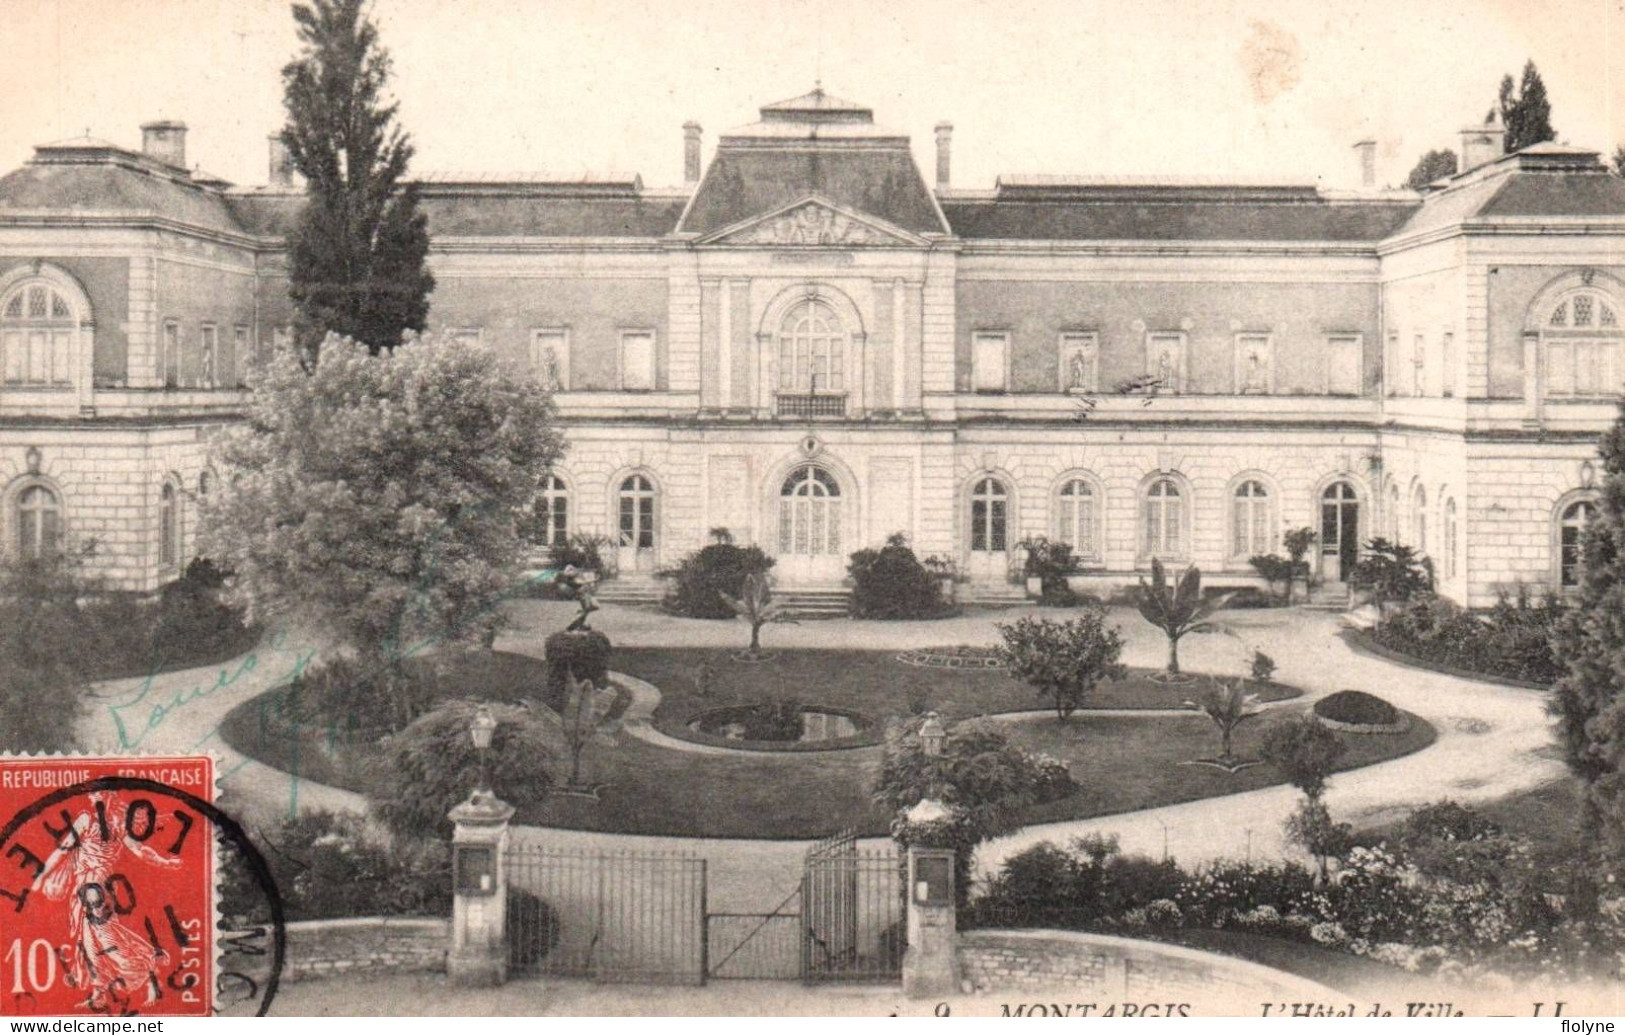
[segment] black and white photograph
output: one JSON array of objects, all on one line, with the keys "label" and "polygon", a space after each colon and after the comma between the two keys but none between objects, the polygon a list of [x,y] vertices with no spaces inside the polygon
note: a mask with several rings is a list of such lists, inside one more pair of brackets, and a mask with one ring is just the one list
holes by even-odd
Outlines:
[{"label": "black and white photograph", "polygon": [[368,1017],[1510,1017],[1588,1035],[1625,1002],[1625,0],[1004,0],[628,0],[0,0],[0,1004],[0,1018]]}]

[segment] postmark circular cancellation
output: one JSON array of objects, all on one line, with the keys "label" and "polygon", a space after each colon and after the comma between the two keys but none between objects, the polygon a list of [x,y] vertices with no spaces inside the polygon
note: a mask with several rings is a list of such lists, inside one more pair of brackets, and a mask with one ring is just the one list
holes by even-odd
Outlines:
[{"label": "postmark circular cancellation", "polygon": [[[239,825],[216,806],[214,761],[209,757],[43,757],[0,757],[0,967],[0,1016],[192,1016],[265,1014],[275,996],[286,948],[281,901],[264,861]],[[223,864],[234,866],[262,901],[254,911],[271,918],[270,924],[221,929],[218,894]]]}]

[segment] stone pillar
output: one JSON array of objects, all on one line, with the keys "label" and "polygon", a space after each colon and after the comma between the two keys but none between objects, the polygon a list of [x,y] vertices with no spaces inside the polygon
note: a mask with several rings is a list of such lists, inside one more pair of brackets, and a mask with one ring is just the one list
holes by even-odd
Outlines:
[{"label": "stone pillar", "polygon": [[508,838],[508,824],[515,810],[489,791],[478,790],[448,814],[454,824],[453,847],[454,898],[451,931],[452,944],[447,963],[448,976],[457,984],[476,987],[494,987],[506,981],[508,956],[505,934],[506,883],[503,856]]},{"label": "stone pillar", "polygon": [[956,908],[954,882],[955,852],[951,849],[911,845],[907,850],[907,946],[902,969],[904,993],[912,998],[931,998],[958,993],[960,989],[960,972],[957,954]]}]

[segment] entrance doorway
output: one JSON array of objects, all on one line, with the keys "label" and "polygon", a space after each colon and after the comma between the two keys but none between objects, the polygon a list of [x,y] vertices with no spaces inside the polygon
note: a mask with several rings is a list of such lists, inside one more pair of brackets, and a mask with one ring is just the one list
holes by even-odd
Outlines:
[{"label": "entrance doorway", "polygon": [[842,550],[842,495],[840,485],[828,471],[814,464],[806,464],[792,471],[782,485],[779,500],[777,570],[791,581],[803,584],[840,581],[845,571]]},{"label": "entrance doorway", "polygon": [[1009,496],[1007,488],[999,478],[989,476],[981,478],[974,483],[969,503],[969,527],[968,574],[975,582],[1002,584],[1009,581],[1008,528]]},{"label": "entrance doorway", "polygon": [[656,492],[652,482],[644,475],[632,474],[621,483],[618,496],[619,521],[618,552],[619,571],[625,573],[654,571],[657,565],[656,544],[657,538],[655,518]]},{"label": "entrance doorway", "polygon": [[1320,561],[1320,577],[1327,582],[1347,582],[1359,557],[1359,505],[1357,493],[1350,483],[1339,481],[1328,486],[1323,492],[1321,500]]}]

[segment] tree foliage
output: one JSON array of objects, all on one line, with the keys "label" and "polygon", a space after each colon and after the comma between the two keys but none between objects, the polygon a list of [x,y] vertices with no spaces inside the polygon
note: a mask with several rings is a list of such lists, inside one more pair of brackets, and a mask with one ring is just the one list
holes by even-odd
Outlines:
[{"label": "tree foliage", "polygon": [[1265,761],[1277,768],[1288,781],[1313,801],[1318,802],[1324,794],[1328,780],[1347,747],[1341,739],[1310,715],[1305,714],[1269,727],[1265,734],[1261,752]]},{"label": "tree foliage", "polygon": [[429,240],[415,185],[402,182],[415,148],[396,120],[398,105],[384,98],[392,60],[379,43],[376,25],[364,14],[365,0],[310,0],[292,7],[302,52],[282,70],[287,123],[281,134],[295,168],[307,180],[307,203],[289,240],[289,292],[296,308],[298,344],[307,362],[312,362],[328,331],[363,342],[374,352],[395,348],[405,332],[424,329],[434,281],[426,266]]},{"label": "tree foliage", "polygon": [[1092,688],[1102,679],[1121,680],[1127,675],[1127,668],[1119,662],[1124,643],[1115,628],[1107,626],[1104,612],[1098,608],[1085,608],[1079,616],[1062,622],[1028,617],[996,625],[1004,641],[1000,651],[1011,677],[1025,681],[1053,705],[1062,722],[1083,704]]},{"label": "tree foliage", "polygon": [[1625,144],[1617,146],[1611,158],[1610,163],[1611,170],[1615,176],[1625,178]]},{"label": "tree foliage", "polygon": [[874,619],[905,619],[937,617],[952,609],[942,598],[938,578],[919,561],[903,533],[893,533],[881,549],[866,548],[850,554],[848,568],[853,581],[852,612],[854,617]]},{"label": "tree foliage", "polygon": [[1509,74],[1501,82],[1498,99],[1498,109],[1506,130],[1505,149],[1509,154],[1535,144],[1555,139],[1556,135],[1551,123],[1551,108],[1544,83],[1533,61],[1529,59],[1523,68],[1520,81],[1515,90],[1513,77]]},{"label": "tree foliage", "polygon": [[56,553],[39,558],[8,557],[0,565],[0,725],[8,750],[40,752],[70,750],[77,746],[75,731],[93,657],[96,631],[81,609],[80,598],[92,589],[82,574],[82,563],[91,555],[89,550]]},{"label": "tree foliage", "polygon": [[535,710],[535,717],[550,730],[562,750],[570,758],[570,770],[566,788],[582,788],[582,761],[587,748],[592,746],[612,748],[616,745],[614,734],[621,724],[615,716],[616,691],[606,684],[600,684],[588,679],[578,679],[567,669],[565,673],[567,692],[561,712],[546,707]]},{"label": "tree foliage", "polygon": [[1409,189],[1419,191],[1435,181],[1456,173],[1458,164],[1455,152],[1449,149],[1436,149],[1425,152],[1404,180],[1404,186]]},{"label": "tree foliage", "polygon": [[1348,579],[1351,586],[1368,592],[1380,612],[1385,612],[1388,603],[1408,601],[1433,589],[1433,574],[1431,562],[1411,547],[1376,536],[1366,544],[1366,555],[1357,562]]},{"label": "tree foliage", "polygon": [[1558,730],[1567,765],[1584,782],[1587,819],[1607,851],[1617,858],[1625,857],[1625,407],[1622,403],[1620,417],[1602,438],[1599,451],[1605,473],[1597,513],[1588,526],[1583,539],[1583,566],[1579,600],[1560,622],[1554,637],[1557,655],[1567,664],[1567,674],[1559,680],[1550,708],[1558,720]]},{"label": "tree foliage", "polygon": [[225,484],[202,505],[200,536],[204,552],[235,572],[235,589],[262,615],[287,615],[336,634],[365,661],[382,666],[441,642],[489,642],[499,624],[498,603],[517,586],[522,548],[518,525],[562,447],[548,398],[531,380],[514,375],[487,347],[454,345],[425,336],[375,358],[360,344],[330,336],[308,376],[293,354],[279,355],[254,377],[248,420],[221,436],[214,454]]},{"label": "tree foliage", "polygon": [[752,658],[761,654],[760,629],[768,623],[790,621],[784,605],[774,600],[770,578],[765,572],[754,572],[745,576],[738,597],[722,594],[723,598],[739,617],[751,627],[751,638],[747,652]]},{"label": "tree foliage", "polygon": [[1222,680],[1210,679],[1208,687],[1199,699],[1185,702],[1187,706],[1201,711],[1208,716],[1221,733],[1221,760],[1228,762],[1233,760],[1233,734],[1240,726],[1262,714],[1257,708],[1258,695],[1248,691],[1246,683],[1238,679]]},{"label": "tree foliage", "polygon": [[1209,618],[1223,608],[1230,599],[1230,595],[1208,598],[1201,596],[1201,571],[1194,565],[1188,566],[1174,586],[1170,585],[1161,561],[1153,559],[1152,580],[1149,586],[1141,577],[1136,599],[1136,605],[1142,617],[1165,633],[1169,642],[1169,657],[1166,671],[1171,675],[1179,674],[1178,641],[1186,634],[1210,629]]}]

